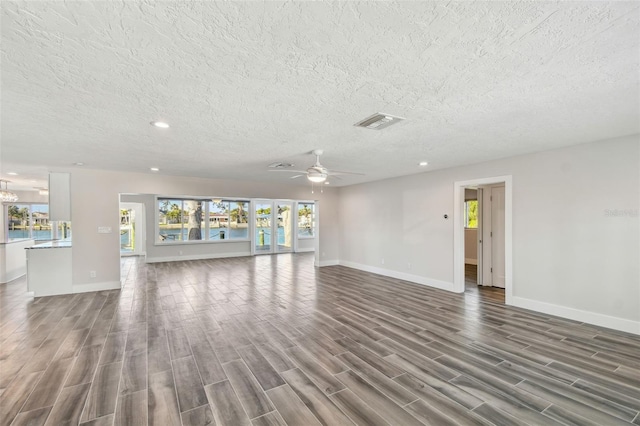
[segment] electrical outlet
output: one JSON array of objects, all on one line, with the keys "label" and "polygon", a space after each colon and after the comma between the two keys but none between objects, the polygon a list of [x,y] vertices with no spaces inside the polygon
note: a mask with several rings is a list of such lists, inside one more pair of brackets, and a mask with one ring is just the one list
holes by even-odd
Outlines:
[{"label": "electrical outlet", "polygon": [[409,261],[407,264],[408,269],[411,270],[411,264]]},{"label": "electrical outlet", "polygon": [[90,278],[96,278],[97,276],[97,275],[96,271],[90,271]]},{"label": "electrical outlet", "polygon": [[179,255],[182,255],[183,253],[183,252],[181,249],[179,252]]},{"label": "electrical outlet", "polygon": [[381,264],[384,265],[385,261],[384,262],[384,258],[381,259]]}]

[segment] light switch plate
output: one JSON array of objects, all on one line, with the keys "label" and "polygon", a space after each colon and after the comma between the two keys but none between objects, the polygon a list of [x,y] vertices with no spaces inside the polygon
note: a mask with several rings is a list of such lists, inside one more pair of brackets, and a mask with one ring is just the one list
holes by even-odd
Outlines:
[{"label": "light switch plate", "polygon": [[111,233],[113,228],[105,226],[100,226],[102,227],[98,227],[98,233],[107,234]]}]

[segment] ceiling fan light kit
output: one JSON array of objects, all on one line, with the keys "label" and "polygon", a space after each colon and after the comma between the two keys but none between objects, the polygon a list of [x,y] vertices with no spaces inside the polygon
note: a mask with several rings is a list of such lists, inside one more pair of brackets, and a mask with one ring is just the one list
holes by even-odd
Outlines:
[{"label": "ceiling fan light kit", "polygon": [[321,164],[319,158],[323,154],[323,150],[319,149],[315,149],[310,153],[316,156],[316,160],[314,164],[305,170],[300,170],[288,169],[285,167],[292,164],[279,162],[270,164],[269,167],[269,171],[276,172],[290,172],[297,173],[299,174],[290,178],[294,179],[305,175],[309,181],[313,183],[324,183],[329,176],[334,176],[338,179],[337,175],[363,175],[359,173],[357,173],[333,170],[328,169]]},{"label": "ceiling fan light kit", "polygon": [[325,181],[327,177],[327,174],[325,173],[314,171],[316,172],[309,172],[307,176],[308,180],[315,183],[321,183]]}]

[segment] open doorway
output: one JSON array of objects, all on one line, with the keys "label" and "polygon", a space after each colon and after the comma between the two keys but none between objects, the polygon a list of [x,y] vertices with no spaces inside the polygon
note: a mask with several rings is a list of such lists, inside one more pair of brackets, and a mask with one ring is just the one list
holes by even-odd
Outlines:
[{"label": "open doorway", "polygon": [[454,291],[463,292],[468,289],[487,293],[493,300],[510,304],[513,292],[512,285],[512,191],[511,176],[479,179],[454,183]]},{"label": "open doorway", "polygon": [[481,239],[478,232],[481,219],[480,206],[480,201],[477,196],[483,192],[479,189],[466,187],[464,190],[465,201],[464,202],[464,240],[465,288],[468,289],[482,284],[482,276],[478,274],[479,253],[482,254]]},{"label": "open doorway", "polygon": [[120,202],[120,252],[121,256],[136,256],[145,254],[144,219],[144,207],[143,203],[124,202]]}]

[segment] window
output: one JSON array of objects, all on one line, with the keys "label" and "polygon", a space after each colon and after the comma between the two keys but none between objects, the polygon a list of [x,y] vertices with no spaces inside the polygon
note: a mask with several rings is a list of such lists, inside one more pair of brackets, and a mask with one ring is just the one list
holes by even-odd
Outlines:
[{"label": "window", "polygon": [[15,204],[7,205],[7,236],[8,240],[28,238],[32,238],[36,240],[50,240],[52,228],[49,219],[49,209],[47,204]]},{"label": "window", "polygon": [[469,200],[465,202],[465,228],[478,228],[478,200]]},{"label": "window", "polygon": [[248,215],[249,209],[249,203],[245,201],[230,201],[230,239],[249,239],[249,229],[248,231],[249,219]]},{"label": "window", "polygon": [[248,202],[236,200],[217,200],[210,201],[197,199],[158,198],[158,242],[195,241],[205,240],[214,241],[248,239]]},{"label": "window", "polygon": [[159,241],[179,241],[184,240],[183,225],[183,218],[184,214],[183,207],[183,200],[177,199],[158,199],[159,213],[158,221],[159,227]]},{"label": "window", "polygon": [[298,203],[298,238],[311,238],[315,236],[315,207],[314,203]]},{"label": "window", "polygon": [[248,226],[248,215],[249,203],[246,201],[230,200],[216,200],[209,203],[209,240],[242,239],[249,239]]}]

